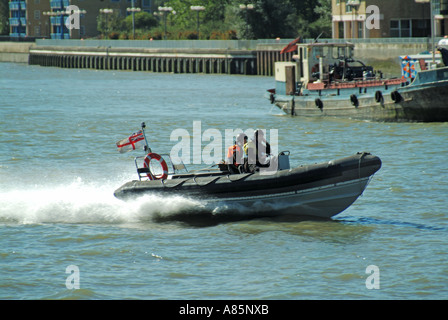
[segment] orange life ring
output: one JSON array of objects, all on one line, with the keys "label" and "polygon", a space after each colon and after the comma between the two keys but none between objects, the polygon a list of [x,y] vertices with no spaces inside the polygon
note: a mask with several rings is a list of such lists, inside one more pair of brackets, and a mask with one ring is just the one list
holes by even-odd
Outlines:
[{"label": "orange life ring", "polygon": [[150,171],[150,167],[149,165],[151,160],[157,160],[160,164],[162,166],[163,174],[158,176],[155,175],[150,172],[147,175],[150,180],[161,180],[159,179],[165,180],[168,176],[168,167],[166,162],[159,154],[153,153],[149,153],[145,156],[144,161],[144,168],[149,168]]}]

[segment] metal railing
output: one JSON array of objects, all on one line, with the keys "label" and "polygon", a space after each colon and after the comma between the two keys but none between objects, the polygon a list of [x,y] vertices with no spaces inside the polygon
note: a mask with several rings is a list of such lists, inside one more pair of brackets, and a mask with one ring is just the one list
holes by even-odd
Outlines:
[{"label": "metal railing", "polygon": [[[427,43],[431,41],[431,37],[409,37],[405,38],[363,38],[341,39],[321,38],[317,41],[320,43],[328,42],[335,43],[343,43],[348,42],[356,44],[408,44],[423,43]],[[273,39],[258,39],[259,44],[286,44],[292,41],[294,39],[279,39],[281,40]],[[314,39],[304,39],[304,43],[311,43],[315,41]],[[437,41],[443,38],[441,37],[436,37]]]},{"label": "metal railing", "polygon": [[40,39],[35,42],[39,46],[64,46],[87,47],[103,47],[126,48],[144,48],[167,49],[214,49],[237,50],[255,50],[258,43],[258,40],[89,40],[77,40],[73,39],[69,40],[58,40]]},{"label": "metal railing", "polygon": [[[278,39],[240,40],[90,40],[82,40],[72,39],[68,40],[50,39],[38,39],[35,43],[39,46],[56,46],[79,47],[100,47],[123,48],[143,48],[166,49],[212,49],[235,50],[256,50],[258,45],[286,45],[294,39]],[[425,37],[421,38],[383,38],[361,39],[319,39],[319,43],[326,42],[340,43],[349,42],[356,44],[423,44],[431,42],[430,38]],[[309,43],[313,42],[313,39],[305,39],[304,42]],[[436,40],[436,42],[443,38],[439,37]]]}]

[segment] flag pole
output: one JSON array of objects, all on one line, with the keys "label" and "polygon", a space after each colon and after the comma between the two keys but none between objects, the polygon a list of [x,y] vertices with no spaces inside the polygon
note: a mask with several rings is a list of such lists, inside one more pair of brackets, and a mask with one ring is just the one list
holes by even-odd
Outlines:
[{"label": "flag pole", "polygon": [[145,142],[146,144],[144,149],[146,149],[144,150],[149,152],[147,153],[151,153],[151,148],[150,150],[149,145],[146,137],[145,130],[146,126],[145,122],[142,122],[141,124],[143,136],[144,136]]}]

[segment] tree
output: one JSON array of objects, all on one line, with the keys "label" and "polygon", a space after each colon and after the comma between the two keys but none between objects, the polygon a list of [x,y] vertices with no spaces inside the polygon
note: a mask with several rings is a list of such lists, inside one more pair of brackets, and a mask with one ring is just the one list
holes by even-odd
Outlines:
[{"label": "tree", "polygon": [[239,4],[243,1],[239,0],[233,0],[227,11],[227,15],[232,19],[237,31],[239,38],[253,38],[257,39],[264,38],[296,38],[297,36],[308,37],[317,37],[321,32],[324,26],[326,31],[331,30],[331,5],[330,0],[245,0],[254,5],[254,10],[239,10]]},{"label": "tree", "polygon": [[315,38],[317,33],[323,33],[323,37],[328,38],[332,38],[332,15],[331,0],[318,0],[318,6],[314,10],[319,17],[317,20],[310,24],[310,30]]},{"label": "tree", "polygon": [[8,5],[9,0],[0,0],[0,35],[9,34],[9,3]]},{"label": "tree", "polygon": [[223,24],[224,22],[226,7],[231,0],[170,0],[165,3],[165,6],[170,6],[175,10],[176,14],[172,17],[171,21],[178,29],[185,30],[187,29],[196,30],[197,22],[197,13],[191,10],[190,7],[200,5],[205,7],[205,10],[200,12],[200,25],[205,26],[209,24],[218,23]]},{"label": "tree", "polygon": [[300,36],[303,38],[316,38],[322,32],[328,36],[331,36],[331,0],[290,0],[290,12],[286,19],[287,19],[287,24],[294,32],[293,38]]},{"label": "tree", "polygon": [[[158,26],[159,22],[158,21],[153,15],[146,12],[137,12],[134,17],[135,25],[135,29],[138,30],[142,30],[146,31],[149,30],[154,27]],[[133,30],[133,19],[132,14],[129,14],[124,20],[124,25],[125,29],[129,32]]]},{"label": "tree", "polygon": [[[257,0],[255,4],[255,11],[257,14],[249,22],[253,27],[255,38],[278,38],[276,37],[294,38],[298,35],[292,23],[296,20],[296,10],[292,4],[296,1],[290,0]],[[256,21],[261,21],[257,23]]]},{"label": "tree", "polygon": [[114,10],[113,13],[100,13],[97,17],[97,28],[103,35],[107,35],[111,32],[116,31],[121,31],[122,29],[123,24],[123,20],[121,19],[120,14],[117,10]]},{"label": "tree", "polygon": [[[190,7],[199,5],[204,6],[206,10],[199,12],[201,38],[206,39],[227,39],[232,38],[235,33],[239,39],[288,38],[295,38],[299,36],[306,38],[315,38],[323,31],[325,37],[331,37],[331,0],[172,0],[166,1],[156,0],[158,5],[172,7],[175,12],[168,14],[167,19],[168,30],[172,39],[197,38],[197,13],[191,10]],[[240,10],[240,4],[254,4],[253,10]],[[143,24],[149,25],[150,21]],[[151,32],[158,28],[152,28]]]}]

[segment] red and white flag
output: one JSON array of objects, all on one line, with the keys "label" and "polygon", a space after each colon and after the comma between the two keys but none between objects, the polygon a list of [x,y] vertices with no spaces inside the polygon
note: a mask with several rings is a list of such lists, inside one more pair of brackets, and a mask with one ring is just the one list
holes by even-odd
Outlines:
[{"label": "red and white flag", "polygon": [[280,54],[288,53],[289,52],[293,52],[297,50],[298,49],[297,42],[298,44],[301,40],[301,37],[299,37],[292,41],[286,46],[281,50]]},{"label": "red and white flag", "polygon": [[121,140],[116,143],[119,152],[122,153],[128,152],[145,145],[146,144],[144,135],[142,131],[141,130],[136,133],[134,133],[129,137],[125,139]]}]

